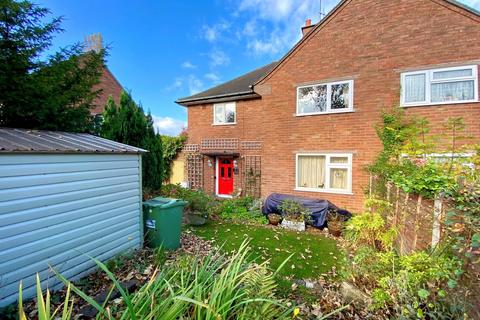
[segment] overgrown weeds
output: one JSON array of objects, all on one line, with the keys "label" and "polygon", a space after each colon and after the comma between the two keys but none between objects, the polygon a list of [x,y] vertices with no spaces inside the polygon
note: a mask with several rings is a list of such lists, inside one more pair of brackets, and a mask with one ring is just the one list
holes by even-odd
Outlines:
[{"label": "overgrown weeds", "polygon": [[[99,311],[96,319],[240,319],[290,319],[293,311],[285,306],[285,302],[276,297],[276,290],[275,271],[270,270],[266,263],[256,264],[249,261],[250,250],[246,240],[234,254],[228,257],[216,251],[204,258],[186,255],[181,257],[178,261],[162,270],[157,270],[147,283],[134,293],[127,293],[106,265],[98,260],[94,259],[97,265],[105,272],[122,296],[121,302],[115,306],[105,304],[101,305],[94,300],[60,274],[56,274],[72,291]],[[48,317],[40,319],[49,320],[50,300],[48,291],[45,300],[38,298],[38,312]],[[71,300],[66,298],[65,308],[71,310]],[[19,307],[21,315],[23,308],[21,301]]]}]

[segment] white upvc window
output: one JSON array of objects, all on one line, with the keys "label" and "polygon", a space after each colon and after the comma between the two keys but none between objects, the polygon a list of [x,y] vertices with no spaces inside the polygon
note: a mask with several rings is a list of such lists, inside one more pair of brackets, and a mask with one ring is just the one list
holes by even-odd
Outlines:
[{"label": "white upvc window", "polygon": [[352,154],[348,153],[300,153],[296,155],[296,185],[295,190],[302,191],[352,194]]},{"label": "white upvc window", "polygon": [[401,105],[405,107],[414,106],[478,102],[478,73],[476,64],[469,66],[455,67],[407,72],[401,74]]},{"label": "white upvc window", "polygon": [[213,120],[214,118],[213,124],[216,125],[227,125],[236,124],[236,103],[234,102],[228,102],[226,103],[218,103],[213,105]]},{"label": "white upvc window", "polygon": [[353,98],[354,80],[348,80],[346,81],[342,81],[302,86],[297,87],[296,114],[298,116],[335,113],[350,112],[354,111],[353,104]]}]

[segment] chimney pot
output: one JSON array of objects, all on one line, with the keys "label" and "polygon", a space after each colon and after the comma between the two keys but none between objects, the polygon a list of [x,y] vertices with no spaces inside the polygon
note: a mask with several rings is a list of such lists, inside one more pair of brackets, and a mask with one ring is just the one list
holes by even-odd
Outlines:
[{"label": "chimney pot", "polygon": [[304,36],[309,33],[314,26],[313,24],[312,26],[312,22],[311,19],[307,19],[305,23],[305,27],[304,25],[301,29],[302,33],[302,36]]}]

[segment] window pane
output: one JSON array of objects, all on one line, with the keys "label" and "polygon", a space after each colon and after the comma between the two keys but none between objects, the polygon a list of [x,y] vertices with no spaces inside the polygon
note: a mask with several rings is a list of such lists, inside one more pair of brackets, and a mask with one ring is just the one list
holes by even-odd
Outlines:
[{"label": "window pane", "polygon": [[235,121],[235,113],[236,115],[235,104],[233,103],[228,103],[230,104],[226,104],[226,122],[229,123],[234,123]]},{"label": "window pane", "polygon": [[326,111],[327,91],[327,85],[320,85],[318,86],[313,86],[309,87],[299,88],[298,93],[298,108],[297,112],[300,114],[305,113],[309,113]]},{"label": "window pane", "polygon": [[345,109],[349,107],[349,84],[347,83],[343,83],[345,84],[340,84],[332,85],[331,90],[332,88],[331,97],[331,108],[332,110],[337,109]]},{"label": "window pane", "polygon": [[340,164],[348,164],[348,157],[330,157],[330,163],[335,164],[335,163]]},{"label": "window pane", "polygon": [[331,168],[330,171],[330,188],[335,189],[344,189],[344,190],[348,189],[348,169],[340,168]]},{"label": "window pane", "polygon": [[425,101],[425,97],[426,75],[424,74],[418,74],[414,75],[409,75],[405,76],[404,90],[405,102],[409,103],[414,102],[421,102]]},{"label": "window pane", "polygon": [[215,105],[215,123],[224,123],[225,121],[225,106],[223,105]]},{"label": "window pane", "polygon": [[431,98],[432,102],[460,101],[465,100],[470,100],[474,99],[474,81],[473,80],[469,81],[464,81],[443,83],[433,84],[431,86]]},{"label": "window pane", "polygon": [[461,77],[471,77],[472,75],[472,69],[468,68],[470,69],[453,70],[449,71],[442,71],[434,72],[433,75],[433,79],[436,80],[452,78]]},{"label": "window pane", "polygon": [[325,156],[298,156],[298,187],[314,188],[318,188],[323,189],[325,186]]}]

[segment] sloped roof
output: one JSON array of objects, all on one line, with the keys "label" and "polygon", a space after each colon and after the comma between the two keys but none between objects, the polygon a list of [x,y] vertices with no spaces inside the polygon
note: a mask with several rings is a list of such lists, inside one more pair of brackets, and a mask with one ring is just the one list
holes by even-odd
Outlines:
[{"label": "sloped roof", "polygon": [[[311,30],[304,36],[283,56],[275,65],[270,71],[265,74],[254,83],[255,86],[260,83],[268,77],[278,69],[290,55],[294,53],[302,44],[315,34],[315,31],[320,28],[328,21],[330,17],[334,16],[341,8],[352,0],[340,0],[332,10],[330,10],[326,16],[311,28]],[[442,1],[457,7],[469,13],[474,14],[477,18],[480,17],[480,11],[477,10],[457,0],[431,0],[429,1],[437,2]]]},{"label": "sloped roof", "polygon": [[0,153],[71,153],[110,153],[135,154],[147,152],[146,150],[109,140],[99,137],[84,133],[74,133],[54,131],[6,128],[0,128]]},{"label": "sloped roof", "polygon": [[178,99],[176,103],[187,106],[196,104],[229,100],[233,100],[241,98],[259,97],[252,89],[252,85],[273,69],[277,63],[276,61],[234,79],[207,90],[191,96]]},{"label": "sloped roof", "polygon": [[100,94],[94,99],[92,103],[93,107],[90,111],[92,115],[103,114],[104,110],[109,97],[111,96],[117,105],[119,104],[121,92],[123,91],[123,87],[112,73],[107,66],[104,66],[102,72],[99,83],[93,87],[93,91],[101,90]]}]

